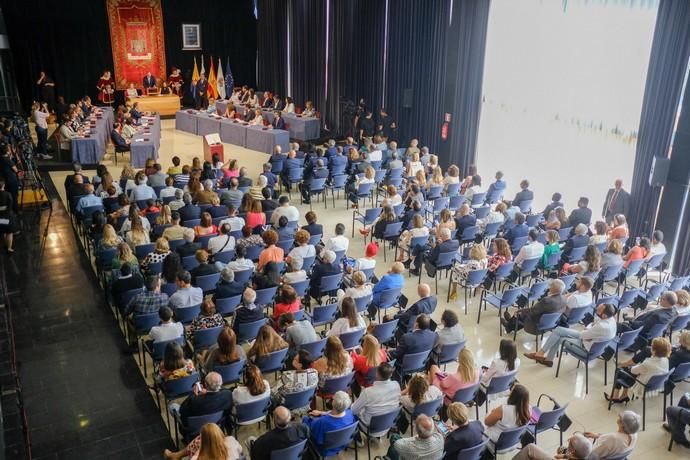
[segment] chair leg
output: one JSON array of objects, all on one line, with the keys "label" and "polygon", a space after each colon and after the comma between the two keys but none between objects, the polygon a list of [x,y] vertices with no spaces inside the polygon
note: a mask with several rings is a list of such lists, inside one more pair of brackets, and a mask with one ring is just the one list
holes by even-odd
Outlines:
[{"label": "chair leg", "polygon": [[586,395],[588,395],[588,379],[589,369],[588,362],[584,362],[585,367],[586,385]]},{"label": "chair leg", "polygon": [[643,398],[643,413],[642,415],[643,427],[642,431],[645,431],[646,423],[646,391],[643,395],[642,400]]},{"label": "chair leg", "polygon": [[555,377],[558,378],[561,364],[561,360],[563,356],[563,346],[561,346],[561,350],[560,350],[558,362]]}]

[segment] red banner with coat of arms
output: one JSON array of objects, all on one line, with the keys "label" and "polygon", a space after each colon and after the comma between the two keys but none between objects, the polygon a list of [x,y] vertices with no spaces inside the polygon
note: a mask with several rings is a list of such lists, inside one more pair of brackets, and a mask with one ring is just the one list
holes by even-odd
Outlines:
[{"label": "red banner with coat of arms", "polygon": [[167,75],[161,2],[160,0],[107,0],[107,9],[109,21],[114,67],[114,77],[116,84],[116,89],[126,89],[132,82],[136,88],[142,89],[143,84],[143,78],[149,71],[159,82],[165,80]]}]

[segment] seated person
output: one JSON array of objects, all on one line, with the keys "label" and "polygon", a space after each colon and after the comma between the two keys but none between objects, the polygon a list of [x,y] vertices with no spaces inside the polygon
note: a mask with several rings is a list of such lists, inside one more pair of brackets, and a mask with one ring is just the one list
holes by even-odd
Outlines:
[{"label": "seated person", "polygon": [[226,324],[222,316],[216,312],[215,305],[211,299],[207,299],[202,302],[199,315],[192,322],[188,330],[188,336],[193,337],[194,332],[201,330],[225,326]]},{"label": "seated person", "polygon": [[415,268],[410,270],[410,274],[416,276],[420,276],[420,269],[422,260],[429,276],[435,276],[437,267],[436,266],[441,253],[457,252],[459,245],[459,241],[451,239],[450,229],[442,228],[439,233],[437,242],[431,250],[422,254],[418,253],[414,260],[414,264]]},{"label": "seated person", "polygon": [[690,448],[690,442],[686,436],[687,427],[690,423],[690,402],[687,393],[680,399],[678,406],[670,406],[666,408],[667,422],[663,426],[663,428],[672,433],[672,440],[683,447]]},{"label": "seated person", "polygon": [[531,408],[529,400],[529,390],[523,385],[516,383],[512,388],[505,404],[496,407],[485,417],[484,424],[486,427],[486,436],[494,443],[496,443],[501,434],[507,430],[523,426],[529,423],[531,415]]},{"label": "seated person", "polygon": [[248,359],[258,364],[261,360],[266,358],[272,353],[283,349],[288,348],[288,343],[281,338],[270,325],[266,324],[259,329],[256,339],[247,353]]},{"label": "seated person", "polygon": [[550,454],[533,442],[521,449],[517,455],[513,457],[513,460],[552,459],[553,458],[573,460],[596,458],[591,456],[592,448],[591,442],[581,433],[573,433],[568,440],[567,447],[558,449],[555,457]]},{"label": "seated person", "polygon": [[476,446],[483,441],[484,426],[480,421],[476,420],[470,421],[470,411],[462,402],[454,402],[447,407],[448,422],[446,422],[449,432],[446,436],[444,447],[444,456],[442,460],[456,460],[460,451]]},{"label": "seated person", "polygon": [[399,359],[398,364],[401,364],[402,360],[401,358],[407,354],[413,354],[431,350],[436,342],[438,336],[435,332],[430,330],[431,322],[429,315],[422,314],[417,317],[414,330],[403,335],[399,341],[396,349],[390,351],[389,356],[393,359]]},{"label": "seated person", "polygon": [[233,322],[233,329],[237,335],[239,333],[239,329],[243,324],[255,322],[264,318],[264,313],[262,308],[257,307],[255,303],[256,297],[256,292],[251,288],[246,288],[243,295],[242,303],[235,312],[235,318]]},{"label": "seated person", "polygon": [[170,412],[174,414],[179,414],[183,427],[187,425],[188,418],[209,415],[218,412],[228,413],[231,408],[232,402],[232,394],[230,390],[223,388],[223,383],[222,376],[216,372],[209,372],[204,379],[203,387],[194,386],[192,395],[188,396],[181,404],[171,403],[169,407]]},{"label": "seated person", "polygon": [[240,385],[233,390],[232,395],[232,401],[234,406],[245,404],[256,401],[270,398],[270,386],[268,381],[264,379],[261,372],[257,366],[252,364],[247,364],[243,373],[243,380],[244,384]]},{"label": "seated person", "polygon": [[617,420],[617,431],[605,434],[594,433],[585,431],[584,436],[591,440],[593,445],[592,456],[593,459],[602,459],[617,456],[632,451],[635,447],[641,425],[641,416],[631,410],[625,410],[618,415]]},{"label": "seated person", "polygon": [[613,390],[610,396],[605,392],[605,397],[611,404],[629,402],[628,391],[641,399],[644,392],[644,386],[651,377],[668,372],[669,368],[669,362],[668,358],[671,352],[671,345],[667,338],[658,337],[652,340],[651,349],[652,353],[651,356],[638,365],[628,368],[619,367],[616,371]]},{"label": "seated person", "polygon": [[638,337],[631,347],[628,348],[629,351],[637,351],[643,347],[648,345],[652,337],[648,336],[653,327],[659,324],[669,324],[675,316],[674,307],[677,303],[677,297],[674,291],[666,291],[661,296],[659,302],[659,307],[645,312],[633,319],[630,319],[623,316],[625,321],[618,324],[618,334],[629,331],[642,327]]},{"label": "seated person", "polygon": [[339,335],[350,332],[363,329],[366,327],[364,320],[361,315],[357,312],[357,308],[354,300],[350,297],[343,297],[341,305],[341,317],[336,320],[328,331],[327,336]]},{"label": "seated person", "polygon": [[169,305],[172,309],[191,307],[202,304],[203,298],[203,293],[202,289],[191,285],[192,276],[190,272],[186,271],[182,271],[177,274],[176,280],[177,288],[176,292],[170,296]]},{"label": "seated person", "polygon": [[565,288],[564,282],[558,279],[554,279],[550,281],[547,295],[541,299],[529,308],[520,308],[513,316],[507,311],[505,311],[501,323],[507,332],[512,332],[517,328],[518,330],[524,327],[527,332],[531,334],[536,334],[540,318],[545,314],[558,312],[563,313],[568,303],[563,295]]},{"label": "seated person", "polygon": [[[352,406],[352,412],[359,420],[363,426],[368,426],[373,416],[385,414],[399,407],[400,401],[400,385],[398,382],[391,380],[394,370],[393,366],[387,363],[381,363],[376,369],[376,379],[372,386],[364,388]],[[375,437],[380,436],[386,433],[373,432],[370,436]]]},{"label": "seated person", "polygon": [[298,422],[291,422],[292,416],[291,411],[283,406],[277,406],[273,412],[273,429],[263,434],[254,440],[249,442],[250,450],[250,455],[252,460],[271,460],[272,455],[272,451],[284,449],[294,445],[309,437],[309,429],[305,424]]},{"label": "seated person", "polygon": [[440,388],[444,395],[444,404],[447,405],[452,402],[456,392],[473,385],[479,381],[480,373],[475,361],[473,353],[467,348],[463,348],[458,355],[458,366],[455,373],[451,373],[443,372],[439,366],[432,364],[429,369],[428,376],[429,384]]},{"label": "seated person", "polygon": [[244,292],[245,284],[235,281],[234,271],[229,267],[226,266],[220,271],[221,275],[213,296],[214,302],[218,299],[223,299],[240,295]]},{"label": "seated person", "polygon": [[335,455],[342,449],[340,448],[327,450],[323,451],[323,447],[327,433],[352,425],[356,420],[350,408],[351,402],[350,396],[345,391],[338,391],[333,396],[331,411],[324,411],[314,410],[310,411],[308,417],[304,417],[303,422],[310,430],[310,438],[321,456],[327,457]]},{"label": "seated person", "polygon": [[191,270],[190,271],[192,278],[192,284],[196,284],[198,277],[210,275],[215,274],[219,272],[218,268],[213,264],[209,263],[209,253],[205,250],[201,249],[196,252],[195,257],[199,265]]},{"label": "seated person", "polygon": [[[335,263],[336,257],[336,253],[330,250],[324,250],[321,255],[321,261],[316,262],[313,267],[310,281],[309,296],[314,298],[320,302],[321,297],[328,294],[320,291],[321,280],[323,277],[337,274],[342,272],[340,265]],[[308,305],[309,299],[306,300]]]}]

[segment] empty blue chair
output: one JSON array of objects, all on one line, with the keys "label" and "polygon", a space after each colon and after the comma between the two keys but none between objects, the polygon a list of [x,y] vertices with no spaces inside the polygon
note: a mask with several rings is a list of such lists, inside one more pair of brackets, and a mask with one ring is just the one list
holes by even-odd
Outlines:
[{"label": "empty blue chair", "polygon": [[338,273],[333,275],[323,276],[320,281],[319,290],[321,296],[334,296],[341,284],[343,275],[342,273]]},{"label": "empty blue chair", "polygon": [[519,283],[521,284],[525,282],[525,278],[529,278],[534,276],[535,271],[537,268],[541,258],[533,258],[531,259],[527,259],[523,260],[520,266],[516,268],[520,271],[518,272],[519,278]]},{"label": "empty blue chair", "polygon": [[455,343],[441,345],[440,350],[436,354],[436,362],[439,366],[443,365],[445,370],[447,364],[451,362],[456,362],[459,353],[466,346],[466,341],[463,341]]},{"label": "empty blue chair", "polygon": [[261,307],[272,304],[276,295],[277,290],[277,286],[256,290],[256,299],[254,303],[259,307]]},{"label": "empty blue chair", "polygon": [[352,350],[359,345],[366,331],[365,329],[360,329],[353,331],[344,333],[339,336],[343,346],[347,350]]},{"label": "empty blue chair", "polygon": [[690,279],[690,276],[682,276],[684,277],[676,276],[671,282],[669,289],[674,291],[682,289],[686,287],[687,286]]},{"label": "empty blue chair", "polygon": [[174,311],[176,320],[184,324],[188,324],[192,322],[195,318],[199,316],[200,312],[200,304],[188,307],[178,308]]},{"label": "empty blue chair", "polygon": [[[483,305],[485,310],[488,304],[498,309],[498,315],[501,319],[503,310],[515,305],[519,296],[521,295],[523,291],[521,287],[511,287],[502,292],[500,296],[489,292],[484,292],[484,294],[480,300],[477,323],[479,324]],[[499,322],[499,332],[502,329]]]},{"label": "empty blue chair", "polygon": [[222,365],[217,364],[213,367],[213,371],[217,372],[221,375],[222,379],[224,385],[227,385],[239,382],[241,380],[245,365],[246,365],[246,359],[240,359],[233,363]]},{"label": "empty blue chair", "polygon": [[[589,364],[590,362],[600,358],[612,341],[606,340],[607,341],[596,342],[592,343],[589,351],[585,353],[583,351],[580,347],[576,346],[569,342],[565,341],[562,343],[559,355],[559,359],[556,372],[556,379],[559,374],[561,361],[565,353],[569,354],[572,356],[580,362],[584,363],[585,371],[586,394],[588,394],[588,386]],[[606,386],[607,374],[607,360],[604,360],[604,383]]]},{"label": "empty blue chair", "polygon": [[[556,312],[552,313],[543,314],[539,319],[537,326],[537,331],[535,335],[536,348],[535,349],[539,350],[540,340],[540,336],[544,337],[543,334],[557,328],[562,314],[560,312]],[[516,338],[517,332],[517,328],[515,328],[514,333],[514,341]],[[528,334],[530,332],[524,331]]]},{"label": "empty blue chair", "polygon": [[339,194],[342,189],[344,192],[348,176],[344,174],[333,174],[332,181],[330,188],[332,193],[333,207],[335,207],[335,191],[337,190]]},{"label": "empty blue chair", "polygon": [[476,225],[464,228],[462,233],[460,239],[461,244],[464,244],[474,242],[477,234],[480,232],[480,227]]},{"label": "empty blue chair", "polygon": [[308,408],[313,400],[316,392],[316,387],[312,386],[296,392],[286,393],[284,396],[284,401],[282,405],[291,411],[294,411],[306,408]]},{"label": "empty blue chair", "polygon": [[305,296],[309,287],[310,281],[311,280],[307,279],[302,281],[292,283],[288,283],[295,291],[297,295],[297,296],[301,298]]},{"label": "empty blue chair", "polygon": [[419,372],[425,369],[427,360],[432,350],[422,351],[423,352],[405,354],[400,361],[400,366],[396,368],[396,371],[401,378],[401,380],[404,380],[406,376],[410,375],[416,372]]},{"label": "empty blue chair", "polygon": [[264,249],[265,248],[261,245],[253,245],[255,246],[251,246],[247,247],[246,258],[251,260],[255,262],[258,262],[260,254]]},{"label": "empty blue chair", "polygon": [[205,294],[215,291],[218,282],[220,278],[220,273],[213,274],[205,275],[196,277],[195,282],[196,287],[200,287]]},{"label": "empty blue chair", "polygon": [[471,207],[476,208],[481,206],[484,204],[486,197],[486,192],[480,192],[478,193],[474,193],[470,204]]},{"label": "empty blue chair", "polygon": [[548,289],[550,281],[546,280],[535,282],[529,289],[522,287],[522,293],[526,298],[528,303],[532,303],[542,298]]},{"label": "empty blue chair", "polygon": [[233,250],[225,250],[227,251],[220,252],[213,255],[213,258],[214,262],[220,262],[226,264],[230,262],[235,259],[235,251]]},{"label": "empty blue chair", "polygon": [[253,268],[245,270],[239,271],[234,272],[236,282],[244,284],[248,283],[251,278],[253,274],[254,270]]},{"label": "empty blue chair", "polygon": [[[394,426],[400,413],[400,407],[398,407],[384,414],[376,415],[372,416],[368,425],[360,420],[359,425],[359,430],[366,435],[368,439],[375,437],[379,438],[386,435],[390,429]],[[369,459],[371,459],[371,453],[370,442],[367,442],[367,447]]]},{"label": "empty blue chair", "polygon": [[316,327],[321,326],[332,323],[336,318],[336,316],[338,305],[334,303],[334,304],[319,305],[314,307],[311,314],[311,321],[313,326]]},{"label": "empty blue chair", "polygon": [[475,405],[476,414],[476,418],[479,419],[479,405],[475,403],[476,397],[478,392],[480,388],[480,383],[479,381],[474,384],[470,386],[457,390],[452,399],[452,400],[446,396],[443,397],[449,401],[447,402],[460,402],[468,406],[472,403]]},{"label": "empty blue chair", "polygon": [[[461,277],[458,284],[463,288],[464,292],[465,306],[465,313],[467,316],[468,308],[468,294],[470,290],[475,290],[484,283],[489,269],[479,269],[477,270],[471,270],[468,272],[466,277]],[[449,296],[446,300],[449,301]]]},{"label": "empty blue chair", "polygon": [[375,325],[372,334],[378,339],[379,343],[383,344],[389,342],[395,336],[395,332],[397,328],[399,320],[395,319],[390,321]]},{"label": "empty blue chair", "polygon": [[[449,252],[440,253],[436,261],[435,265],[436,271],[434,276],[435,282],[435,293],[438,294],[438,279],[442,270],[444,270],[447,272],[452,268],[455,262],[457,253],[456,251],[451,251]],[[419,282],[421,283],[422,270],[420,268],[419,275]],[[447,296],[448,297],[450,292],[449,288]],[[449,285],[451,281],[449,276]],[[447,297],[447,301],[450,299]]]},{"label": "empty blue chair", "polygon": [[338,251],[334,251],[334,252],[336,256],[334,263],[339,265],[340,264],[341,264],[346,252],[345,250],[336,250]]},{"label": "empty blue chair", "polygon": [[514,262],[505,262],[497,268],[494,272],[494,282],[493,287],[495,291],[499,283],[508,280],[512,273],[515,265]]},{"label": "empty blue chair", "polygon": [[188,256],[182,257],[182,260],[181,260],[183,268],[187,271],[190,271],[199,266],[199,263],[194,255],[190,255],[192,256]]},{"label": "empty blue chair", "polygon": [[234,426],[235,438],[237,437],[239,426],[244,426],[265,421],[271,402],[270,395],[264,399],[259,400],[243,404],[239,404],[235,405],[231,414],[231,418]]},{"label": "empty blue chair", "polygon": [[[553,429],[559,432],[560,440],[560,445],[563,445],[563,432],[558,425],[568,407],[568,403],[562,406],[559,405],[554,399],[547,395],[541,394],[538,399],[537,406],[532,409],[539,411],[539,417],[536,424],[530,424],[528,429],[534,437],[536,444],[537,440],[537,435],[545,431]],[[538,408],[542,397],[546,397],[554,404],[554,408],[549,411],[543,411]]]},{"label": "empty blue chair", "polygon": [[231,316],[240,304],[242,300],[242,294],[234,296],[225,298],[216,298],[215,301],[216,307],[216,311],[224,317]]},{"label": "empty blue chair", "polygon": [[502,223],[500,222],[487,223],[484,229],[484,238],[488,240],[494,239],[497,235]]},{"label": "empty blue chair", "polygon": [[496,459],[499,454],[504,454],[514,450],[520,447],[520,439],[527,429],[529,424],[525,424],[525,425],[503,431],[495,443],[490,440],[487,444],[487,448]]},{"label": "empty blue chair", "polygon": [[266,356],[256,358],[256,365],[258,366],[262,373],[266,373],[275,372],[282,370],[289,348],[285,348],[270,353]]},{"label": "empty blue chair", "polygon": [[298,346],[299,350],[304,350],[310,353],[313,357],[317,359],[322,356],[326,344],[327,338],[323,338],[314,342],[305,343]]},{"label": "empty blue chair", "polygon": [[239,330],[237,340],[238,343],[244,343],[249,342],[255,339],[258,334],[259,329],[266,323],[266,319],[261,319],[256,321],[242,324]]}]

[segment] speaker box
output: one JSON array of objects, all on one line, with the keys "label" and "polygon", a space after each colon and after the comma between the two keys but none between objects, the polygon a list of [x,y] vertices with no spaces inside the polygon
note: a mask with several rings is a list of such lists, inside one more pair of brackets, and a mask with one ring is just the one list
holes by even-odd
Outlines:
[{"label": "speaker box", "polygon": [[402,105],[403,108],[412,108],[413,91],[411,88],[407,88],[403,90]]},{"label": "speaker box", "polygon": [[668,177],[670,165],[671,160],[669,158],[659,157],[654,157],[650,171],[649,180],[649,185],[653,187],[660,187],[665,185]]}]

